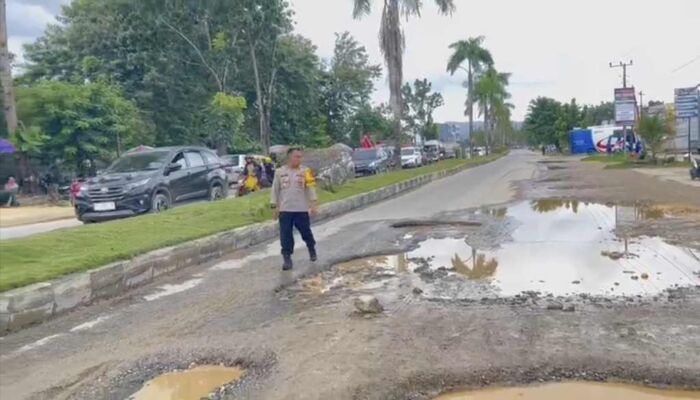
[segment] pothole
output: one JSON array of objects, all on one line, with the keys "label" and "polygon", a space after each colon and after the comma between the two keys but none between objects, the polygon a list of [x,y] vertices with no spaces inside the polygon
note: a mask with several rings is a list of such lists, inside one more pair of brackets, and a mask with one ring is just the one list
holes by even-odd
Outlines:
[{"label": "pothole", "polygon": [[[664,218],[667,211],[654,207],[626,207],[567,200],[544,199],[479,212],[492,218],[491,224],[502,225],[504,217],[515,222],[508,241],[489,244],[488,229],[470,231],[450,237],[430,237],[415,243],[414,249],[405,253],[360,259],[334,266],[331,270],[303,282],[298,290],[322,294],[336,290],[375,291],[383,295],[417,293],[431,299],[478,300],[489,296],[510,297],[525,293],[544,293],[556,296],[584,295],[615,296],[655,295],[669,289],[700,285],[700,279],[693,272],[700,269],[700,254],[693,249],[671,245],[659,237],[626,237],[619,234],[626,227]],[[409,232],[403,239],[414,238]]]},{"label": "pothole", "polygon": [[184,371],[170,372],[156,377],[146,383],[143,388],[133,395],[129,400],[197,400],[205,398],[223,386],[239,380],[244,375],[244,370],[234,367],[206,365],[192,368]]},{"label": "pothole", "polygon": [[594,399],[617,400],[687,400],[700,399],[700,392],[696,391],[661,390],[632,385],[601,383],[577,382],[567,382],[565,383],[556,383],[537,386],[506,388],[492,388],[473,391],[463,391],[439,396],[434,400],[559,400],[563,399],[570,400],[587,400]]}]

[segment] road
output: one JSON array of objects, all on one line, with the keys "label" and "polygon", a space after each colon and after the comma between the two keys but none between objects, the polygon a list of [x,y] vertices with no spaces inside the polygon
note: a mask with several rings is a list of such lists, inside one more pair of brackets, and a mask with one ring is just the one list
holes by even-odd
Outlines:
[{"label": "road", "polygon": [[[437,213],[508,202],[516,196],[515,182],[532,179],[538,170],[539,155],[517,151],[509,156],[432,183],[407,194],[314,226],[319,245],[320,259],[315,266],[307,262],[305,251],[295,253],[296,268],[291,276],[279,271],[278,243],[264,244],[235,254],[228,258],[179,272],[158,283],[142,287],[120,298],[104,301],[1,339],[0,344],[0,397],[11,399],[126,398],[157,371],[187,367],[191,362],[238,363],[249,369],[249,380],[238,389],[238,398],[265,399],[297,399],[406,398],[387,395],[411,389],[413,378],[430,382],[458,376],[494,366],[521,369],[520,363],[543,363],[560,355],[562,362],[572,360],[574,350],[587,354],[577,366],[583,368],[614,351],[619,352],[604,369],[626,360],[637,364],[652,355],[660,365],[674,365],[679,372],[692,367],[694,358],[678,363],[679,345],[644,347],[647,339],[633,346],[600,343],[594,336],[605,335],[617,340],[617,333],[611,333],[613,319],[622,327],[629,318],[640,332],[657,326],[649,314],[640,311],[631,316],[621,315],[617,309],[600,311],[589,324],[581,323],[578,313],[559,318],[544,315],[540,309],[515,311],[509,306],[461,307],[401,300],[392,305],[386,317],[374,320],[350,317],[351,301],[343,297],[327,303],[295,299],[283,289],[297,280],[329,268],[332,264],[360,255],[385,252],[397,245],[382,221],[389,219],[428,217]],[[677,324],[662,320],[655,340],[665,340],[665,330],[677,329],[668,335],[681,335],[688,329],[700,329],[690,321],[698,315],[679,316],[680,310],[651,313],[654,318],[682,318]],[[638,370],[629,367],[628,375],[633,376]]]},{"label": "road", "polygon": [[[22,225],[10,227],[0,227],[0,240],[6,240],[20,238],[67,228],[70,228],[83,225],[80,221],[74,218],[53,221]],[[196,200],[176,205],[180,207],[204,201],[205,200]],[[229,192],[229,198],[234,198],[236,194],[236,187],[232,187]]]},{"label": "road", "polygon": [[5,240],[19,238],[41,233],[78,226],[83,224],[75,218],[70,219],[65,219],[47,222],[8,227],[0,228],[0,240]]}]

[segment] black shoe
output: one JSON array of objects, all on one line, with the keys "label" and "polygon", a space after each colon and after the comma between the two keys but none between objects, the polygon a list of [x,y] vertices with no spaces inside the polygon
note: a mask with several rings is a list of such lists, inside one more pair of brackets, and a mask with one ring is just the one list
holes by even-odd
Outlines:
[{"label": "black shoe", "polygon": [[316,249],[314,248],[310,248],[308,249],[309,253],[309,256],[311,261],[313,262],[317,261],[318,257],[317,256]]},{"label": "black shoe", "polygon": [[293,269],[293,263],[291,257],[292,256],[284,255],[283,258],[283,268],[282,266],[283,271],[288,271]]}]

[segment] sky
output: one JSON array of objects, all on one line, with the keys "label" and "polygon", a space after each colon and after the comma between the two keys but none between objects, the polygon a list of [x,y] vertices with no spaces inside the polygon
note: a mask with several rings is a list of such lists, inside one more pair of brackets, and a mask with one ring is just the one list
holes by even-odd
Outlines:
[{"label": "sky", "polygon": [[[446,104],[435,112],[436,121],[463,121],[466,92],[462,85],[466,77],[462,71],[452,76],[444,70],[450,54],[449,44],[458,40],[481,35],[485,36],[485,46],[492,52],[497,70],[512,73],[510,90],[515,107],[514,120],[523,120],[530,99],[545,95],[565,102],[575,98],[579,104],[593,104],[612,100],[613,88],[622,86],[622,70],[609,68],[609,62],[634,61],[628,69],[628,84],[644,92],[644,100],[673,101],[673,88],[700,85],[700,0],[666,0],[662,1],[626,0],[454,0],[457,8],[451,16],[440,16],[432,0],[424,0],[425,7],[420,18],[402,19],[406,37],[406,54],[404,58],[404,77],[406,81],[427,78],[433,83],[433,88],[443,94]],[[358,21],[352,18],[352,0],[289,0],[295,12],[296,31],[312,40],[318,48],[318,55],[326,60],[332,56],[335,32],[348,31],[366,47],[374,64],[383,64],[378,38],[382,0],[373,0],[374,13]],[[69,0],[7,0],[7,12],[10,50],[21,58],[23,44],[35,40],[60,11],[60,4]],[[375,102],[387,102],[389,96],[387,82],[384,76],[376,82]]]}]

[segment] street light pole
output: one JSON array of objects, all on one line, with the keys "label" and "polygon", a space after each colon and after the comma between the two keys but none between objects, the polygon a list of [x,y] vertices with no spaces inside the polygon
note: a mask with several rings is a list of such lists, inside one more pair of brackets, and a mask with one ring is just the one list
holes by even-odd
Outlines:
[{"label": "street light pole", "polygon": [[619,62],[618,64],[613,64],[611,61],[609,64],[610,68],[620,68],[620,66],[623,70],[623,88],[627,88],[627,67],[633,65],[633,60],[631,60],[627,63],[623,62]]}]

